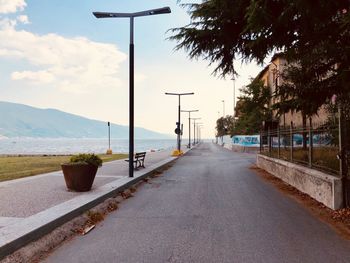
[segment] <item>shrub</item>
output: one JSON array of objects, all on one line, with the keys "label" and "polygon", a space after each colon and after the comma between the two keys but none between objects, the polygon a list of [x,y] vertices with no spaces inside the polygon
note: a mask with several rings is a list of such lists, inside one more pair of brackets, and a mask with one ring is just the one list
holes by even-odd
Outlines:
[{"label": "shrub", "polygon": [[76,155],[73,155],[70,159],[70,164],[88,164],[100,167],[102,166],[102,159],[98,156],[94,154],[80,154]]}]

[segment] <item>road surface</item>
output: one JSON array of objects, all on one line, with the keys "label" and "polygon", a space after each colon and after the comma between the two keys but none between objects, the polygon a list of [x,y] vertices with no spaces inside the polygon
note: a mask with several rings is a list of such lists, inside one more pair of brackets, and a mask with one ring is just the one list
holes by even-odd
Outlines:
[{"label": "road surface", "polygon": [[164,172],[162,176],[139,188],[134,197],[123,202],[118,210],[108,216],[104,222],[86,236],[78,237],[62,246],[50,255],[45,262],[117,262],[128,262],[132,263],[145,262],[155,263],[172,262],[253,262],[279,263],[284,262],[350,262],[350,242],[339,237],[333,229],[313,216],[299,204],[284,195],[259,177],[249,168],[255,160],[254,155],[234,153],[213,144],[207,143],[201,145],[176,162],[173,167]]}]

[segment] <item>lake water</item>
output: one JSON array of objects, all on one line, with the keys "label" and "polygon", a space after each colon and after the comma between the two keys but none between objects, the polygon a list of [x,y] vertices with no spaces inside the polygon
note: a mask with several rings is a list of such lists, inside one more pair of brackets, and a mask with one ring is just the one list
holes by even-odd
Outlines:
[{"label": "lake water", "polygon": [[[108,148],[108,139],[73,139],[69,138],[49,139],[19,138],[12,138],[10,139],[0,139],[0,154],[70,154],[91,152],[98,153],[105,153]],[[171,140],[135,140],[135,152],[143,151],[172,149],[176,147],[176,139]],[[122,139],[111,139],[111,148],[114,153],[128,153],[128,140]]]}]

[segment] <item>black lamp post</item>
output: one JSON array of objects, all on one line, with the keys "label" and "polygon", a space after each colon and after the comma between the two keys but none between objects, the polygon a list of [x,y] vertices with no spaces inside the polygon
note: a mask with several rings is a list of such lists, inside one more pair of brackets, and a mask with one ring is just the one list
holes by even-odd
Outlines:
[{"label": "black lamp post", "polygon": [[200,110],[181,110],[181,112],[188,112],[189,114],[189,142],[188,147],[191,148],[191,112],[197,112]]},{"label": "black lamp post", "polygon": [[134,146],[134,18],[138,17],[171,13],[171,10],[168,6],[163,8],[155,9],[138,12],[132,13],[122,13],[100,12],[93,12],[93,15],[97,18],[130,18],[130,41],[129,54],[130,52],[129,59],[129,177],[133,177],[133,170],[134,170],[133,166]]},{"label": "black lamp post", "polygon": [[202,119],[200,118],[192,118],[192,119],[194,122],[194,126],[193,130],[194,132],[194,136],[193,145],[197,144],[196,143],[195,137],[196,133],[196,120]]},{"label": "black lamp post", "polygon": [[235,100],[236,102],[235,87],[235,82],[236,80],[234,76],[230,79],[233,81],[233,118],[235,118],[235,107],[236,103]]},{"label": "black lamp post", "polygon": [[177,127],[175,131],[177,135],[177,149],[180,155],[181,151],[181,99],[180,101],[181,96],[188,95],[194,95],[194,93],[193,92],[189,93],[170,93],[166,92],[165,95],[173,95],[178,96],[178,118]]},{"label": "black lamp post", "polygon": [[197,126],[198,128],[198,137],[197,135],[198,139],[199,144],[201,141],[201,131],[203,127],[203,125],[199,125]]},{"label": "black lamp post", "polygon": [[110,140],[111,142],[110,137],[110,126],[111,126],[110,122],[106,123],[108,124],[108,148],[106,153],[107,155],[112,154],[111,145]]},{"label": "black lamp post", "polygon": [[201,125],[204,123],[196,123],[197,131],[197,145],[199,143],[200,139],[200,127],[203,127]]},{"label": "black lamp post", "polygon": [[223,117],[225,117],[225,100],[222,100],[223,106]]}]

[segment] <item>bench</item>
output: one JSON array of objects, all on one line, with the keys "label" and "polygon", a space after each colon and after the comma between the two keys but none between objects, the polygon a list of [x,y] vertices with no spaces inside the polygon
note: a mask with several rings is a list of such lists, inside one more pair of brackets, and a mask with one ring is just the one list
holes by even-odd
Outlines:
[{"label": "bench", "polygon": [[[140,153],[135,153],[134,158],[134,167],[137,171],[137,169],[143,167],[141,168],[145,168],[144,163],[145,158],[146,154],[146,152],[138,152]],[[129,162],[129,160],[124,160],[127,162]]]}]

